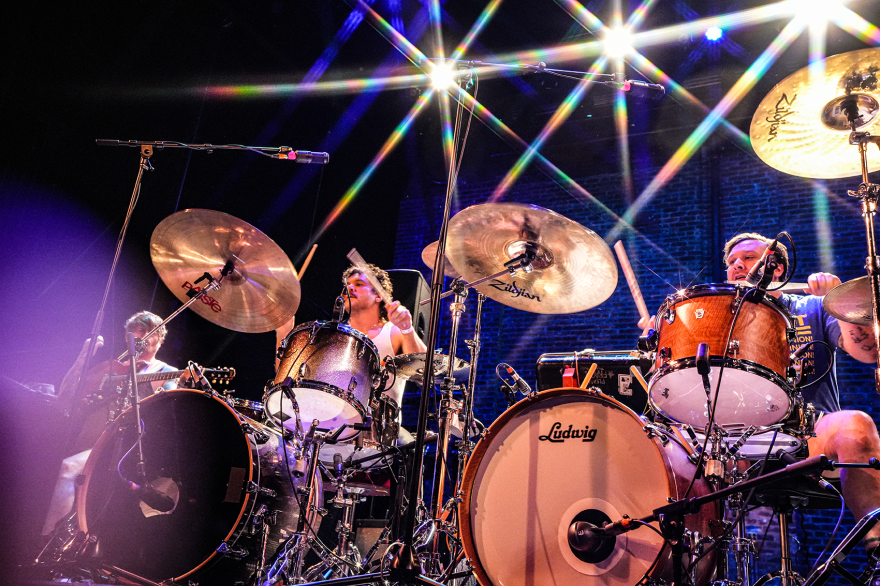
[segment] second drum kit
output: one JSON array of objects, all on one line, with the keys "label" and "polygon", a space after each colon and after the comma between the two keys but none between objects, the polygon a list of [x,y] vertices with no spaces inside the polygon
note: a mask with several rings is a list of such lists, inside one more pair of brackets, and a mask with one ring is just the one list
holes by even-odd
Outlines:
[{"label": "second drum kit", "polygon": [[[259,403],[227,397],[208,388],[171,390],[143,399],[140,413],[147,429],[143,449],[151,487],[164,497],[157,508],[122,493],[114,481],[118,468],[135,465],[123,455],[137,438],[132,410],[123,412],[99,439],[88,462],[77,506],[79,530],[104,571],[137,583],[292,584],[355,576],[373,569],[385,570],[400,529],[391,522],[365,552],[354,545],[355,506],[364,496],[391,495],[404,478],[412,439],[401,427],[400,406],[385,391],[397,380],[420,382],[429,362],[440,385],[434,495],[420,504],[417,550],[422,573],[438,583],[494,586],[595,584],[629,586],[646,581],[704,584],[718,579],[747,586],[752,551],[741,513],[751,504],[745,492],[734,492],[659,526],[638,529],[662,506],[722,492],[750,480],[769,459],[770,469],[804,457],[815,413],[801,398],[790,350],[795,331],[791,314],[770,295],[752,303],[751,286],[724,283],[694,286],[668,297],[656,312],[656,329],[643,337],[638,350],[623,354],[645,405],[642,414],[591,384],[592,371],[576,352],[560,368],[569,384],[535,393],[514,379],[506,388],[525,394],[484,430],[472,419],[481,310],[468,362],[455,356],[455,336],[467,289],[517,310],[546,314],[574,313],[598,306],[616,290],[618,272],[611,250],[596,233],[550,210],[524,204],[496,203],[470,206],[450,219],[445,272],[454,278],[452,354],[381,356],[369,337],[336,319],[296,325],[280,345],[278,369]],[[237,332],[266,332],[280,327],[298,310],[300,279],[284,252],[259,230],[231,216],[210,210],[188,210],[171,215],[155,229],[150,247],[154,265],[166,285],[203,317]],[[761,105],[753,123],[753,135],[779,110],[779,93],[809,96],[823,122],[803,122],[800,138],[780,138],[761,158],[784,172],[823,167],[836,178],[853,174],[841,137],[857,130],[839,117],[853,94],[864,132],[877,120],[879,95],[875,85],[854,89],[808,81],[804,69],[781,82]],[[872,322],[871,285],[862,279],[843,284],[824,299],[829,313],[860,324]],[[813,480],[803,479],[803,488],[784,490],[773,484],[748,492],[784,513],[805,500],[828,500]],[[825,77],[830,80],[880,67],[880,51],[872,49],[827,58]],[[334,544],[325,545],[316,533],[326,510],[325,500],[343,510]],[[447,453],[456,437],[460,472],[445,491]],[[785,554],[780,574],[787,585],[795,576]],[[803,163],[815,151],[822,151],[822,165]],[[426,262],[434,256],[436,243],[423,251]],[[640,360],[652,365],[648,373],[633,365]],[[728,568],[727,554],[733,552],[737,567]],[[399,493],[391,509],[405,506]]]}]

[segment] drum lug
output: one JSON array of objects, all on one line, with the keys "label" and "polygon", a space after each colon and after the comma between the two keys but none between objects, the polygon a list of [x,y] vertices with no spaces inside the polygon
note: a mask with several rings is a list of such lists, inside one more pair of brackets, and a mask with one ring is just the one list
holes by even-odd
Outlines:
[{"label": "drum lug", "polygon": [[364,357],[367,348],[366,344],[359,340],[357,343],[357,359],[360,360]]},{"label": "drum lug", "polygon": [[234,557],[239,559],[243,559],[249,555],[249,551],[244,548],[239,548],[231,547],[224,541],[219,546],[216,551],[221,554],[225,556]]},{"label": "drum lug", "polygon": [[355,377],[351,377],[350,382],[348,386],[347,391],[353,395],[354,391],[357,387],[357,381]]},{"label": "drum lug", "polygon": [[663,446],[667,445],[669,441],[669,437],[664,433],[663,433],[654,426],[650,424],[643,426],[643,430],[646,434],[648,438],[658,437],[660,441]]},{"label": "drum lug", "polygon": [[664,313],[663,318],[667,324],[671,325],[675,321],[676,315],[675,309],[670,305]]},{"label": "drum lug", "polygon": [[658,356],[661,361],[666,361],[672,359],[672,352],[670,347],[662,347],[658,349]]},{"label": "drum lug", "polygon": [[731,339],[728,348],[728,354],[732,355],[732,357],[736,359],[738,355],[740,347],[740,343],[738,339]]},{"label": "drum lug", "polygon": [[246,493],[256,493],[267,496],[273,498],[277,496],[276,491],[266,488],[261,487],[253,481],[249,481],[246,488]]}]

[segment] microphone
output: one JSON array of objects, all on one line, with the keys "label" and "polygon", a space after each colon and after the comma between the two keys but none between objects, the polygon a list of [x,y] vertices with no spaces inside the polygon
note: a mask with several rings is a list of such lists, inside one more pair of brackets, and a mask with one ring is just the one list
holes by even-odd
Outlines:
[{"label": "microphone", "polygon": [[646,98],[657,102],[665,96],[665,87],[659,84],[655,84],[637,80],[628,80],[624,78],[623,74],[618,73],[614,75],[614,81],[602,82],[605,84],[628,93],[634,98]]},{"label": "microphone", "polygon": [[173,510],[176,506],[174,500],[170,497],[157,491],[157,490],[148,484],[140,485],[124,479],[124,484],[133,495],[145,504],[157,511],[164,513]]},{"label": "microphone", "polygon": [[778,243],[778,238],[777,236],[765,250],[761,257],[750,270],[745,279],[748,284],[752,286],[756,286],[764,276],[762,270],[766,265],[768,254],[776,252],[776,246]]},{"label": "microphone", "polygon": [[504,368],[507,373],[512,379],[514,382],[514,390],[519,392],[524,395],[528,395],[532,393],[532,389],[525,380],[524,381],[511,366],[505,363],[500,363],[496,369],[496,375],[498,368]]},{"label": "microphone", "polygon": [[[787,466],[799,462],[799,460],[787,452],[783,448],[779,448],[775,454],[775,456]],[[839,491],[829,482],[820,476],[815,478],[825,491],[834,494],[839,494]]]},{"label": "microphone", "polygon": [[270,155],[271,158],[288,160],[292,160],[298,163],[305,164],[327,164],[329,161],[329,153],[323,152],[318,152],[294,150],[287,147],[280,147],[280,152],[276,154]]},{"label": "microphone", "polygon": [[345,304],[344,291],[341,295],[336,298],[334,306],[334,311],[336,315],[336,321],[341,323],[343,321],[345,310]]}]

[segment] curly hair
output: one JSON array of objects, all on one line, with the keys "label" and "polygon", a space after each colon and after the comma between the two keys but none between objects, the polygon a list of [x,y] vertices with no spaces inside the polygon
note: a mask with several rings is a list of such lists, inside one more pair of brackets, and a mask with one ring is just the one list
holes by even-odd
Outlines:
[{"label": "curly hair", "polygon": [[[389,274],[384,270],[373,264],[366,264],[367,269],[371,271],[376,279],[385,290],[390,297],[393,293],[393,286]],[[364,273],[359,268],[352,266],[345,270],[342,276],[343,285],[347,285],[347,281],[352,275]],[[383,320],[387,320],[388,316],[384,304],[379,304],[380,316]]]}]

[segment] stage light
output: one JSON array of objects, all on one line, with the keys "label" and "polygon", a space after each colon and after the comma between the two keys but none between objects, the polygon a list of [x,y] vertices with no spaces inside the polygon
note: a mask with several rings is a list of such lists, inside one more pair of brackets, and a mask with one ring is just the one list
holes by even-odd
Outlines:
[{"label": "stage light", "polygon": [[430,74],[431,83],[434,88],[440,90],[444,90],[456,85],[457,82],[454,73],[454,63],[442,62],[436,63]]},{"label": "stage light", "polygon": [[720,40],[723,35],[723,30],[719,27],[713,26],[708,28],[705,32],[705,38],[710,41],[716,41]]},{"label": "stage light", "polygon": [[627,29],[621,28],[616,28],[608,31],[602,40],[605,55],[611,59],[618,58],[622,58],[633,50],[632,43],[632,38],[630,33]]},{"label": "stage light", "polygon": [[843,7],[845,0],[794,0],[792,3],[795,8],[795,13],[812,23],[823,24],[830,21],[836,16],[838,11]]}]

